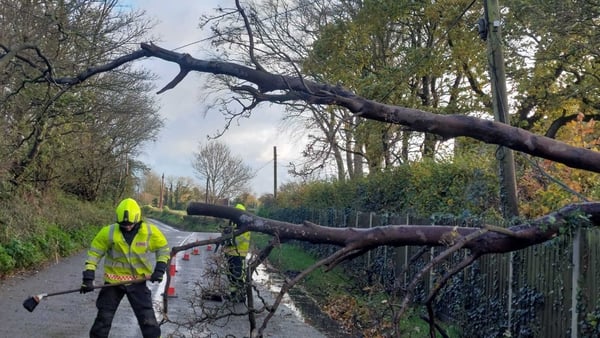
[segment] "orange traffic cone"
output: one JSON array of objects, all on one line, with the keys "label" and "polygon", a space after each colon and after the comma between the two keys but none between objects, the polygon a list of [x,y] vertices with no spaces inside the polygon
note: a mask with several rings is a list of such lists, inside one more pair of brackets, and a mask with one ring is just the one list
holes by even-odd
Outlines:
[{"label": "orange traffic cone", "polygon": [[198,247],[194,247],[192,254],[195,255],[199,255],[199,249]]},{"label": "orange traffic cone", "polygon": [[176,270],[176,266],[174,260],[172,260],[170,265],[169,268],[169,272],[170,276],[175,276]]},{"label": "orange traffic cone", "polygon": [[208,244],[206,250],[207,251],[212,251],[212,245],[210,244]]},{"label": "orange traffic cone", "polygon": [[173,284],[174,284],[174,280],[172,277],[170,283],[168,290],[167,291],[167,297],[173,298],[177,297],[175,292],[175,288]]},{"label": "orange traffic cone", "polygon": [[190,258],[190,256],[188,252],[187,251],[184,253],[183,260],[188,261]]},{"label": "orange traffic cone", "polygon": [[176,271],[174,262],[172,260],[172,264],[171,262],[169,272],[170,276],[170,279],[169,286],[167,290],[167,297],[173,298],[176,297],[175,289],[174,285],[175,277],[174,279],[175,273]]}]

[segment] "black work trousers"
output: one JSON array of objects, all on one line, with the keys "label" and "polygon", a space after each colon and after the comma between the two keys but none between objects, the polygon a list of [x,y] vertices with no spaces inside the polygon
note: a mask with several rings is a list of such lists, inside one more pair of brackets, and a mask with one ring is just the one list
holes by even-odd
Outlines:
[{"label": "black work trousers", "polygon": [[98,310],[97,316],[90,331],[90,338],[108,338],[115,313],[123,297],[126,295],[136,317],[144,338],[159,338],[162,334],[154,313],[152,301],[151,292],[145,283],[140,283],[102,288],[96,301],[96,306]]},{"label": "black work trousers", "polygon": [[230,293],[230,296],[238,300],[245,299],[246,293],[244,286],[245,284],[245,280],[244,265],[245,257],[241,256],[234,255],[230,255],[226,254],[228,265],[228,277]]}]

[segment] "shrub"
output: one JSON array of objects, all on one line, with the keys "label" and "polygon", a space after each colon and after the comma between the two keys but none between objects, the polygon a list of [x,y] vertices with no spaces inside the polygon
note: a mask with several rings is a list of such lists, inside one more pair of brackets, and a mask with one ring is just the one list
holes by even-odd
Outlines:
[{"label": "shrub", "polygon": [[15,260],[7,251],[1,244],[0,247],[0,274],[5,274],[9,272],[14,268],[16,263]]},{"label": "shrub", "polygon": [[51,253],[58,254],[63,257],[73,253],[76,247],[70,235],[62,229],[56,225],[51,225],[46,228],[45,238],[48,243],[51,243],[52,251]]},{"label": "shrub", "polygon": [[6,246],[6,252],[16,261],[15,268],[25,268],[30,267],[42,261],[44,257],[41,252],[40,248],[32,242],[28,241],[22,241],[18,239],[12,239]]}]

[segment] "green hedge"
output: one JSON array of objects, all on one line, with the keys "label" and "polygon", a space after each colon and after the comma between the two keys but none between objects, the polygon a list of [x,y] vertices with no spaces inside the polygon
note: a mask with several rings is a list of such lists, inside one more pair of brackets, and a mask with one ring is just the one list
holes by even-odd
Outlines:
[{"label": "green hedge", "polygon": [[[363,178],[345,181],[324,181],[299,184],[293,183],[283,186],[278,195],[277,208],[335,209],[339,210],[348,209],[364,212],[389,212],[428,216],[434,213],[443,213],[459,215],[469,214],[484,217],[499,218],[498,182],[496,174],[491,164],[486,166],[485,161],[470,157],[463,159],[458,158],[451,162],[440,162],[425,160],[401,166],[382,172],[375,172]],[[261,210],[262,215],[270,214],[268,210]]]}]

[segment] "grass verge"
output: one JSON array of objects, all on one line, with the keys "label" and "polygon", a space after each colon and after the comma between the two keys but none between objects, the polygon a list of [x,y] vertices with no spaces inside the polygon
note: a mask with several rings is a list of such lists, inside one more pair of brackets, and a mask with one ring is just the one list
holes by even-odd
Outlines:
[{"label": "grass verge", "polygon": [[[390,332],[392,324],[389,317],[380,315],[389,311],[390,304],[386,293],[368,290],[364,292],[358,291],[354,282],[341,269],[337,267],[329,271],[319,268],[304,278],[299,284],[318,304],[321,309],[345,328],[348,332],[374,338],[387,336],[383,332]],[[284,243],[273,250],[268,259],[270,264],[282,273],[291,277],[316,263],[318,259],[296,245]],[[429,325],[418,316],[425,311],[420,307],[413,307],[408,314],[401,319],[398,328],[402,333],[401,337],[412,337],[417,338],[429,336]],[[268,243],[270,236],[262,234],[253,234],[252,241],[253,245],[260,249],[264,248]],[[441,325],[448,336],[453,338],[460,337],[459,330],[451,326]],[[436,337],[443,337],[439,333]]]},{"label": "grass verge", "polygon": [[111,221],[113,213],[103,206],[79,201],[74,198],[66,196],[54,196],[41,201],[37,201],[38,204],[26,203],[17,197],[11,200],[4,200],[0,202],[0,214],[4,216],[0,220],[3,225],[0,229],[0,278],[5,278],[9,276],[35,268],[71,255],[87,247],[104,221]]}]

